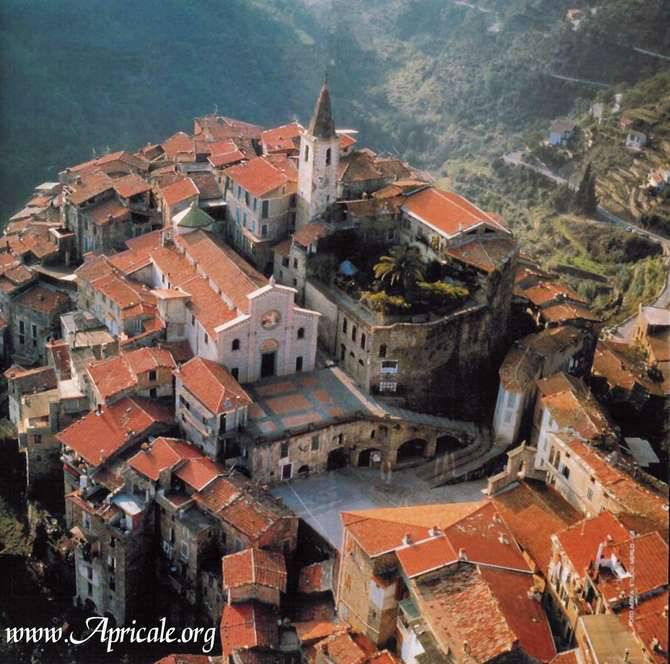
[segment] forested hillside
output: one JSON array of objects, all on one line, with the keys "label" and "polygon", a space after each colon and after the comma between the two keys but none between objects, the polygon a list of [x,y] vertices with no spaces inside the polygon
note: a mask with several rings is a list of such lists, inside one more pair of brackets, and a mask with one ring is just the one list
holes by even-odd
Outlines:
[{"label": "forested hillside", "polygon": [[[188,127],[194,115],[214,111],[268,124],[308,117],[321,76],[328,70],[338,124],[360,128],[362,141],[433,168],[449,159],[493,153],[516,140],[514,135],[571,109],[578,97],[590,97],[600,88],[553,78],[557,75],[591,79],[608,84],[640,80],[670,65],[670,61],[636,52],[634,48],[670,53],[670,4],[662,0],[609,0],[592,13],[587,0],[366,0],[192,0],[148,0],[144,2],[88,0],[5,0],[0,9],[1,66],[0,133],[4,158],[0,170],[0,213],[4,217],[18,206],[36,182],[52,177],[64,166],[107,148],[134,147]],[[565,19],[568,7],[587,10],[578,30]]]}]

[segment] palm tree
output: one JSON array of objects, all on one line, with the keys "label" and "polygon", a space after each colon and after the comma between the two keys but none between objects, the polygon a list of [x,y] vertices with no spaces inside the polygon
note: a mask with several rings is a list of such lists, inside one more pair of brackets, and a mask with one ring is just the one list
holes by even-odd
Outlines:
[{"label": "palm tree", "polygon": [[374,267],[374,276],[382,282],[387,283],[393,289],[402,288],[407,299],[411,299],[417,282],[423,280],[423,262],[418,248],[404,244],[393,248],[389,253],[390,255],[381,256],[378,263]]}]

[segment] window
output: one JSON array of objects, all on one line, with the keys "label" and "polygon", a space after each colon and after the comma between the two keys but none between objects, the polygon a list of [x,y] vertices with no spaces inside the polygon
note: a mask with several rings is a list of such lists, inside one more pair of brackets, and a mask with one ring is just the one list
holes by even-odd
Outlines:
[{"label": "window", "polygon": [[19,320],[19,332],[20,334],[24,334],[25,332],[25,324],[23,320]]},{"label": "window", "polygon": [[240,340],[236,338],[232,342],[232,351],[236,351],[240,349]]},{"label": "window", "polygon": [[309,147],[310,146],[306,145],[304,151],[304,161],[307,162],[309,161]]},{"label": "window", "polygon": [[204,342],[207,346],[209,339],[209,338],[207,333],[205,333],[204,338]]},{"label": "window", "polygon": [[386,374],[393,374],[398,373],[399,361],[395,360],[383,360],[381,364],[381,373]]},{"label": "window", "polygon": [[231,373],[232,377],[236,380],[239,380],[239,369],[236,367],[231,369]]},{"label": "window", "polygon": [[507,403],[508,408],[514,408],[516,404],[517,398],[517,394],[512,392],[510,392],[508,396]]},{"label": "window", "polygon": [[195,324],[195,317],[193,314],[191,317],[191,325],[194,326]]},{"label": "window", "polygon": [[341,344],[340,349],[340,360],[343,361],[344,361],[346,353],[346,348],[344,344]]},{"label": "window", "polygon": [[366,341],[366,336],[364,332],[363,334],[362,332],[361,337],[360,345],[362,349],[365,349]]},{"label": "window", "polygon": [[244,195],[245,201],[246,206],[249,207],[250,205],[250,195],[248,191],[245,191]]},{"label": "window", "polygon": [[299,327],[297,333],[297,338],[300,339],[304,339],[305,335],[305,331],[304,327]]},{"label": "window", "polygon": [[85,531],[86,531],[90,530],[91,526],[91,518],[90,514],[86,512],[82,512],[82,525]]},{"label": "window", "polygon": [[220,416],[219,427],[219,433],[224,433],[226,432],[227,422],[226,417],[226,413],[224,413]]},{"label": "window", "polygon": [[264,219],[268,217],[269,213],[269,201],[266,200],[262,201],[261,215]]},{"label": "window", "polygon": [[180,551],[180,558],[185,561],[187,561],[189,557],[189,548],[188,543],[184,541],[185,542],[181,542]]},{"label": "window", "polygon": [[91,596],[93,594],[93,590],[92,583],[90,582],[88,582],[87,587],[87,591],[89,596]]},{"label": "window", "polygon": [[381,344],[379,348],[379,357],[381,358],[385,358],[386,356],[387,348],[385,344]]},{"label": "window", "polygon": [[257,200],[255,196],[253,199],[253,211],[255,212],[257,209]]},{"label": "window", "polygon": [[157,372],[154,370],[150,370],[149,373],[149,381],[152,382],[156,381],[157,377]]},{"label": "window", "polygon": [[395,382],[380,382],[379,386],[380,392],[396,392],[397,388],[397,383]]},{"label": "window", "polygon": [[287,257],[283,257],[282,260],[282,266],[285,267],[289,267],[289,258]]},{"label": "window", "polygon": [[266,224],[262,224],[261,229],[261,235],[264,237],[268,235],[268,225]]},{"label": "window", "polygon": [[293,268],[296,269],[298,268],[298,262],[297,258],[294,258],[293,261]]},{"label": "window", "polygon": [[356,325],[354,325],[352,326],[351,337],[352,341],[356,341],[357,335],[357,329]]},{"label": "window", "polygon": [[296,372],[301,372],[303,368],[303,357],[301,356],[297,356],[296,359]]},{"label": "window", "polygon": [[318,435],[316,436],[312,436],[311,441],[311,450],[316,452],[319,448],[319,437]]},{"label": "window", "polygon": [[280,458],[287,458],[289,455],[289,445],[287,441],[285,441],[281,443],[280,450]]},{"label": "window", "polygon": [[561,471],[561,472],[565,479],[569,479],[570,473],[570,469],[566,466],[564,465]]},{"label": "window", "polygon": [[326,151],[326,164],[327,166],[331,164],[331,148],[328,148]]},{"label": "window", "polygon": [[31,329],[33,341],[34,340],[37,338],[37,326],[34,324],[32,324]]},{"label": "window", "polygon": [[347,328],[348,324],[347,323],[347,318],[343,319],[342,331],[346,334],[347,332]]}]

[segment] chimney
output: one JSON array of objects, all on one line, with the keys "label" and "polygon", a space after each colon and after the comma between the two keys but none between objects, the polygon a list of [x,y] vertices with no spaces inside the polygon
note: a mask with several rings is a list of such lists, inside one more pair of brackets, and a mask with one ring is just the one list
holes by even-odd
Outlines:
[{"label": "chimney", "polygon": [[470,653],[470,649],[469,642],[466,640],[464,640],[463,643],[463,650],[465,654],[469,655]]},{"label": "chimney", "polygon": [[630,652],[628,648],[625,648],[624,653],[624,662],[629,662],[630,660]]},{"label": "chimney", "polygon": [[435,537],[440,536],[441,532],[437,526],[433,526],[433,527],[429,529],[429,533],[428,533],[430,537]]},{"label": "chimney", "polygon": [[461,561],[466,561],[468,560],[467,555],[464,549],[463,548],[459,548],[458,553],[458,559]]},{"label": "chimney", "polygon": [[99,416],[102,414],[102,406],[101,404],[97,404],[96,409],[96,415]]},{"label": "chimney", "polygon": [[409,533],[407,533],[403,536],[402,541],[403,546],[408,546],[412,544],[412,539]]},{"label": "chimney", "polygon": [[148,441],[141,444],[141,450],[146,451],[148,451],[150,448]]}]

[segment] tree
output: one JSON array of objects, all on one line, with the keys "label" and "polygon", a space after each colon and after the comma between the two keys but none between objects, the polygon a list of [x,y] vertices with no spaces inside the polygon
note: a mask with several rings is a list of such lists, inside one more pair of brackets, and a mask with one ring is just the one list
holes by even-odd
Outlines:
[{"label": "tree", "polygon": [[579,185],[575,198],[575,206],[578,211],[584,214],[592,214],[596,212],[599,202],[596,191],[596,177],[592,170],[590,162],[585,170]]},{"label": "tree", "polygon": [[381,256],[379,262],[374,267],[374,277],[384,283],[388,283],[391,289],[397,290],[402,289],[409,300],[415,289],[417,281],[423,281],[423,262],[418,248],[405,244],[392,248],[388,255]]},{"label": "tree", "polygon": [[574,206],[575,199],[574,195],[568,184],[562,184],[555,191],[551,198],[552,203],[555,210],[560,213],[568,212]]}]

